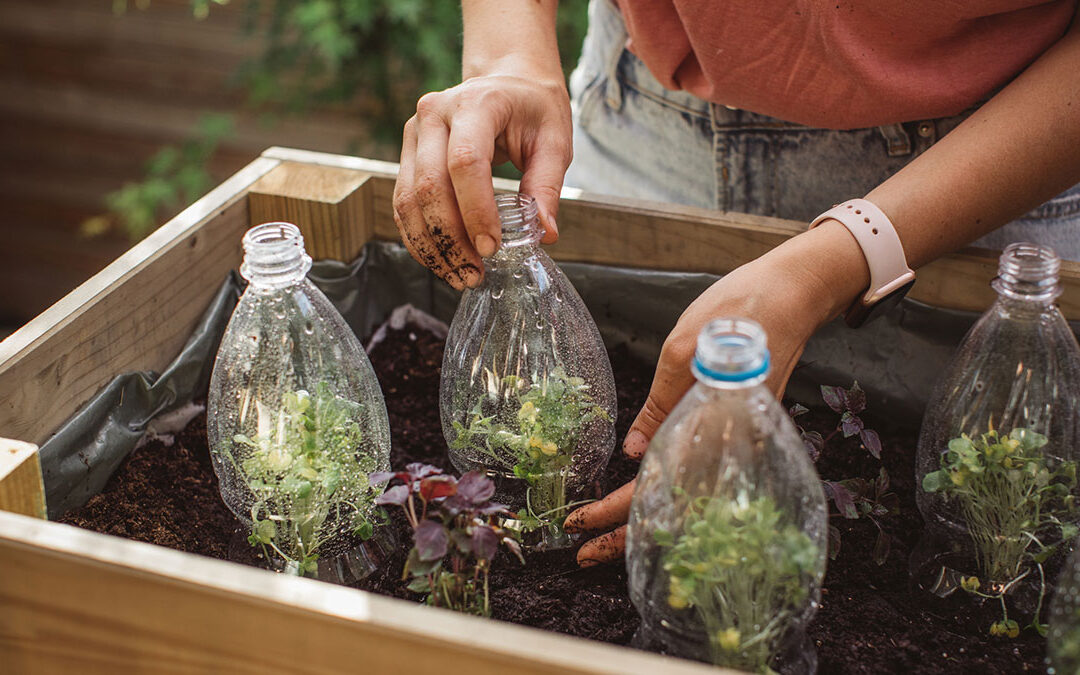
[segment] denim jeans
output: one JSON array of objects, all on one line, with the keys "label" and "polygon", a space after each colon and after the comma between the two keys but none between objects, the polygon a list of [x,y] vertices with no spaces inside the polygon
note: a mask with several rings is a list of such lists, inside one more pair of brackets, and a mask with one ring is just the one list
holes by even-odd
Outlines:
[{"label": "denim jeans", "polygon": [[[959,124],[968,114],[865,129],[837,130],[814,128],[708,102],[683,91],[666,90],[637,57],[625,49],[626,27],[611,0],[590,0],[589,27],[580,60],[570,80],[574,126],[574,160],[566,176],[566,185],[591,192],[808,221],[835,203],[866,194]],[[1079,184],[1013,222],[979,240],[975,245],[999,249],[1014,241],[1030,241],[1051,246],[1065,259],[1080,260],[1080,188]]]}]

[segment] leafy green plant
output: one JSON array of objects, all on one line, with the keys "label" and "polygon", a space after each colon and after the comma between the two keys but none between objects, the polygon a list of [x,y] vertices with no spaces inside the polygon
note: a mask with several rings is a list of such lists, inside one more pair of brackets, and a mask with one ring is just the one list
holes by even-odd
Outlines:
[{"label": "leafy green plant", "polygon": [[479,472],[470,472],[457,479],[430,465],[411,463],[402,472],[376,472],[371,475],[372,484],[379,485],[395,479],[403,484],[388,488],[376,501],[381,505],[396,505],[402,508],[413,531],[414,547],[410,550],[403,572],[403,578],[411,578],[408,589],[425,595],[427,604],[483,616],[490,616],[489,575],[491,564],[501,543],[524,564],[521,548],[510,532],[498,525],[498,517],[510,514],[503,505],[490,501],[495,491],[494,483]]},{"label": "leafy green plant", "polygon": [[555,541],[563,538],[562,521],[569,509],[581,502],[567,503],[567,479],[582,432],[596,419],[611,420],[608,412],[596,404],[588,391],[590,386],[581,378],[568,376],[561,366],[542,376],[534,375],[529,382],[517,376],[502,377],[501,384],[516,411],[514,424],[499,424],[495,415],[484,415],[482,408],[484,400],[477,401],[468,426],[455,421],[453,427],[457,435],[450,447],[454,449],[470,449],[488,456],[500,466],[511,468],[513,475],[527,482],[526,506],[518,515],[526,529],[544,527]]},{"label": "leafy green plant", "polygon": [[1013,586],[1034,572],[1040,576],[1039,606],[1030,625],[1041,633],[1046,630],[1039,622],[1045,587],[1043,564],[1061,544],[1077,535],[1076,463],[1071,461],[1054,464],[1044,450],[1048,442],[1046,436],[1026,428],[1014,428],[1006,436],[993,429],[974,438],[965,434],[950,441],[941,456],[941,468],[925,475],[921,487],[928,493],[937,493],[956,503],[974,547],[978,576],[965,577],[960,585],[968,593],[1001,601],[1003,618],[991,626],[991,634],[1016,637],[1020,627],[1009,618],[1005,598]]},{"label": "leafy green plant", "polygon": [[694,612],[702,624],[708,637],[713,664],[767,672],[791,620],[802,609],[807,597],[807,578],[813,574],[819,558],[818,546],[795,525],[770,496],[751,498],[743,491],[734,499],[711,497],[698,498],[690,504],[681,532],[675,533],[660,529],[654,531],[655,542],[666,550],[662,558],[663,569],[669,576],[668,604],[674,609]]},{"label": "leafy green plant", "polygon": [[82,223],[80,229],[83,236],[95,236],[106,233],[118,224],[132,240],[139,240],[157,227],[159,217],[166,212],[176,212],[205,194],[212,186],[212,178],[207,166],[222,140],[233,132],[234,122],[232,115],[206,114],[200,120],[195,134],[181,144],[162,148],[147,163],[145,177],[140,181],[129,182],[119,189],[106,195],[105,202],[110,214],[92,217]]},{"label": "leafy green plant", "polygon": [[334,394],[326,383],[320,383],[313,395],[301,389],[283,396],[280,428],[252,438],[241,434],[235,435],[233,449],[225,450],[226,458],[253,496],[250,513],[252,528],[248,540],[251,545],[261,547],[268,558],[273,558],[267,548],[285,561],[285,571],[305,575],[315,575],[319,557],[326,545],[350,534],[366,540],[374,534],[373,513],[376,493],[367,476],[377,466],[375,457],[357,453],[362,439],[360,424],[362,406]]}]

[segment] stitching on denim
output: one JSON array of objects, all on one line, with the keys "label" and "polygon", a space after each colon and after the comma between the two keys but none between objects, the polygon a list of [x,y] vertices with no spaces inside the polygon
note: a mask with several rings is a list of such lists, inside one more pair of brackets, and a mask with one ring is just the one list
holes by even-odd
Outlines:
[{"label": "stitching on denim", "polygon": [[710,119],[708,112],[704,110],[696,110],[676,103],[641,87],[637,83],[625,77],[623,84],[642,96],[668,108],[706,120]]}]

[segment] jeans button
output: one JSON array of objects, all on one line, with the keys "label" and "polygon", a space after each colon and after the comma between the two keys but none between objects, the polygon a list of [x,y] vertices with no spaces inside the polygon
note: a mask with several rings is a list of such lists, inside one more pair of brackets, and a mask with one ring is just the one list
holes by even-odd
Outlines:
[{"label": "jeans button", "polygon": [[919,124],[917,128],[917,132],[919,136],[925,138],[931,138],[934,134],[934,127],[932,123],[927,121],[924,121]]}]

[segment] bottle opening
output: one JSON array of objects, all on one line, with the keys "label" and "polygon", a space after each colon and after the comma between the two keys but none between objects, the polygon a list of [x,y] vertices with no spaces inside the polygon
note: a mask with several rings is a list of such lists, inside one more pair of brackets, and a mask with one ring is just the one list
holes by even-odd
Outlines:
[{"label": "bottle opening", "polygon": [[1014,299],[1049,301],[1058,297],[1061,293],[1058,277],[1061,263],[1059,256],[1050,247],[1024,242],[1008,245],[999,258],[999,274],[992,283],[993,288],[1001,294]]},{"label": "bottle opening", "polygon": [[760,324],[748,319],[725,318],[714,320],[703,328],[698,338],[696,351],[691,370],[699,381],[710,386],[725,388],[748,386],[762,382],[768,374],[770,362],[765,333]]},{"label": "bottle opening", "polygon": [[538,218],[538,209],[535,199],[524,193],[498,194],[495,199],[499,215],[502,231],[503,246],[515,246],[539,241],[542,233]]},{"label": "bottle opening", "polygon": [[273,222],[259,225],[248,230],[243,239],[244,260],[240,270],[242,276],[253,284],[277,288],[293,284],[303,279],[312,264],[311,258],[306,254],[303,238],[299,229],[295,225],[285,222]]}]

